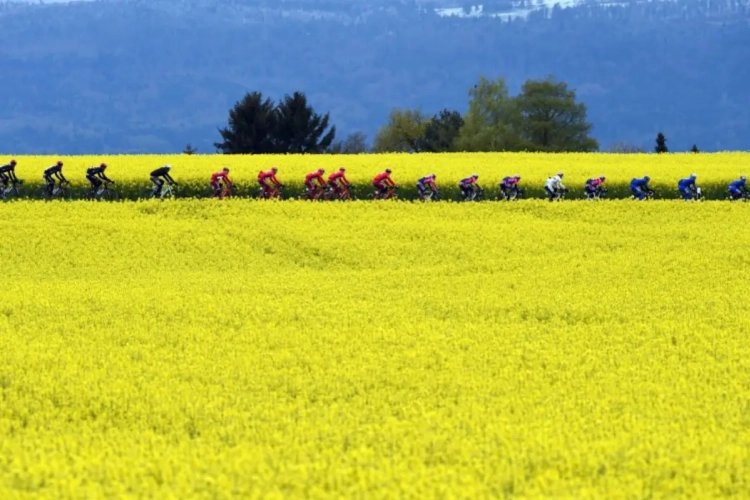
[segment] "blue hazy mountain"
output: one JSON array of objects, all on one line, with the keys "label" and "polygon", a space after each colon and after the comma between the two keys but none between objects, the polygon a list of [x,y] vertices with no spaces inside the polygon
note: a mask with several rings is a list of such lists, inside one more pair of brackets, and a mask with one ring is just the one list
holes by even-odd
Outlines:
[{"label": "blue hazy mountain", "polygon": [[466,110],[468,90],[480,76],[504,76],[515,93],[525,79],[553,75],[569,83],[589,108],[589,116],[604,150],[614,142],[624,141],[651,148],[656,132],[664,131],[673,150],[687,150],[694,142],[703,150],[750,148],[750,48],[750,0],[642,2],[566,3],[569,8],[551,7],[540,0],[467,2],[434,1],[270,0],[114,0],[64,3],[0,2],[4,41],[0,48],[0,151],[20,153],[73,153],[178,152],[188,142],[209,153],[232,104],[247,90],[259,90],[274,98],[301,89],[318,111],[329,112],[341,135],[360,130],[372,136],[393,107],[419,107],[430,113],[446,107]]}]

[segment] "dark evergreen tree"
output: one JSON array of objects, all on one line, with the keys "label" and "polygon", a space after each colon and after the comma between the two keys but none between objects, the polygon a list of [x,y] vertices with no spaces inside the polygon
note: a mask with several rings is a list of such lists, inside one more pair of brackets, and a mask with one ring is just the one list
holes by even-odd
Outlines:
[{"label": "dark evergreen tree", "polygon": [[260,92],[254,92],[245,94],[242,100],[237,102],[229,112],[228,126],[223,129],[218,129],[224,141],[214,144],[218,151],[225,154],[261,154],[278,152],[279,148],[276,139],[276,133],[278,126],[278,114],[271,99],[264,99]]},{"label": "dark evergreen tree", "polygon": [[196,153],[197,152],[197,148],[194,148],[189,142],[185,147],[183,151],[183,154],[190,155],[192,155]]},{"label": "dark evergreen tree", "polygon": [[691,149],[691,152],[695,153],[699,153],[700,152],[696,144],[694,144]]},{"label": "dark evergreen tree", "polygon": [[667,153],[668,151],[666,144],[667,141],[665,136],[662,132],[658,132],[656,139],[656,145],[654,149],[656,153]]},{"label": "dark evergreen tree", "polygon": [[286,153],[324,153],[329,149],[335,137],[336,130],[335,126],[329,126],[330,114],[321,115],[315,112],[308,103],[305,94],[300,92],[295,92],[291,95],[286,95],[278,105],[276,112],[276,140],[279,152]]}]

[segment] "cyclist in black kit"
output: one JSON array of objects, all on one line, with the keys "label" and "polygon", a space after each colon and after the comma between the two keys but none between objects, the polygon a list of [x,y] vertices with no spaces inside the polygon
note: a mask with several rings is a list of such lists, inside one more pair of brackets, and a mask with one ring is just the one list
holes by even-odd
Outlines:
[{"label": "cyclist in black kit", "polygon": [[102,181],[110,182],[114,183],[114,181],[108,178],[104,173],[108,166],[104,163],[101,163],[99,167],[91,167],[87,169],[86,174],[86,179],[91,183],[92,187],[92,195],[96,195],[98,190],[102,184]]},{"label": "cyclist in black kit", "polygon": [[52,196],[55,185],[55,178],[60,184],[65,183],[69,183],[62,173],[63,162],[59,160],[56,164],[46,169],[43,174],[43,178],[46,183],[47,192],[49,196]]},{"label": "cyclist in black kit", "polygon": [[172,167],[168,164],[164,166],[151,172],[150,179],[154,185],[153,191],[153,195],[158,198],[162,197],[161,196],[161,191],[165,180],[171,184],[177,184],[174,180],[169,174]]}]

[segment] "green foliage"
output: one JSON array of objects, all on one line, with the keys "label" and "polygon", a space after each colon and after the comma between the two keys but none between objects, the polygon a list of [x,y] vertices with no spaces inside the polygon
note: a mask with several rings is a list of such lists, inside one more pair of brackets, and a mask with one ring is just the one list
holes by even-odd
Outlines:
[{"label": "green foliage", "polygon": [[198,151],[196,147],[195,149],[189,142],[185,147],[183,151],[183,154],[189,155],[193,155],[194,154]]},{"label": "green foliage", "polygon": [[428,124],[428,120],[420,109],[411,110],[393,109],[389,115],[388,121],[377,133],[374,140],[373,148],[374,152],[380,153],[391,152],[400,152],[417,153],[423,151],[425,131]]},{"label": "green foliage", "polygon": [[434,116],[429,121],[425,127],[422,150],[435,153],[454,151],[454,144],[461,128],[464,124],[464,120],[460,113],[454,110],[444,109]]},{"label": "green foliage", "polygon": [[591,152],[600,149],[597,139],[589,137],[592,127],[586,120],[586,104],[576,102],[575,91],[569,90],[567,84],[549,78],[541,81],[527,80],[522,87],[521,94],[515,99],[521,116],[521,136],[529,151],[550,152]]},{"label": "green foliage", "polygon": [[360,154],[368,152],[367,137],[363,132],[355,132],[348,135],[345,140],[335,142],[330,148],[329,153],[334,154]]},{"label": "green foliage", "polygon": [[699,153],[700,152],[696,144],[693,144],[692,149],[691,147],[691,152],[695,153]]},{"label": "green foliage", "polygon": [[329,128],[329,114],[321,115],[315,112],[308,103],[305,94],[295,91],[292,95],[286,95],[276,108],[276,121],[275,140],[277,145],[276,152],[283,153],[322,153],[326,151],[334,140],[336,131],[335,125]]}]

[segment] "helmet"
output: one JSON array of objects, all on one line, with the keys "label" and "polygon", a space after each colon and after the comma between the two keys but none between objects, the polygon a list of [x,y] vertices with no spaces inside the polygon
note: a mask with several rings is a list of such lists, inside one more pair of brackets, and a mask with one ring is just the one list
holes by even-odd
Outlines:
[{"label": "helmet", "polygon": [[229,173],[230,170],[229,167],[225,166],[223,169],[224,172]]},{"label": "helmet", "polygon": [[436,174],[432,173],[428,175],[432,176],[431,177],[436,179]]},{"label": "helmet", "polygon": [[101,162],[100,167],[106,169],[107,167],[108,166],[104,163],[102,163]]},{"label": "helmet", "polygon": [[15,159],[11,159],[10,161],[10,165],[12,166],[16,166],[17,163]]},{"label": "helmet", "polygon": [[391,169],[387,169],[384,171],[388,174],[391,174],[392,173]]},{"label": "helmet", "polygon": [[170,171],[172,167],[170,166],[172,165],[167,164],[163,167],[166,168],[167,171]]},{"label": "helmet", "polygon": [[275,173],[277,173],[278,172],[278,168],[274,166],[271,170]]},{"label": "helmet", "polygon": [[347,170],[343,167],[340,167],[339,170],[340,172],[344,172]]},{"label": "helmet", "polygon": [[562,177],[563,177],[564,173],[563,175],[563,172],[559,172],[558,171],[557,176]]},{"label": "helmet", "polygon": [[57,161],[56,166],[62,167],[63,166],[63,162],[61,161]]},{"label": "helmet", "polygon": [[475,173],[471,175],[473,176],[472,177],[476,179],[478,179],[479,175],[480,174]]},{"label": "helmet", "polygon": [[319,167],[318,172],[321,174],[325,173],[325,169],[321,168],[320,169]]},{"label": "helmet", "polygon": [[647,181],[651,180],[649,179],[651,178],[647,175],[643,177],[645,178],[644,179]]},{"label": "helmet", "polygon": [[601,176],[598,178],[602,181],[605,181],[606,179],[606,177],[602,175],[603,176]]},{"label": "helmet", "polygon": [[693,178],[697,178],[697,174],[695,173],[691,173],[690,177]]},{"label": "helmet", "polygon": [[744,175],[740,177],[740,180],[746,180],[746,175],[745,177]]},{"label": "helmet", "polygon": [[514,176],[512,177],[520,179],[521,175],[520,177],[520,174],[514,174]]}]

